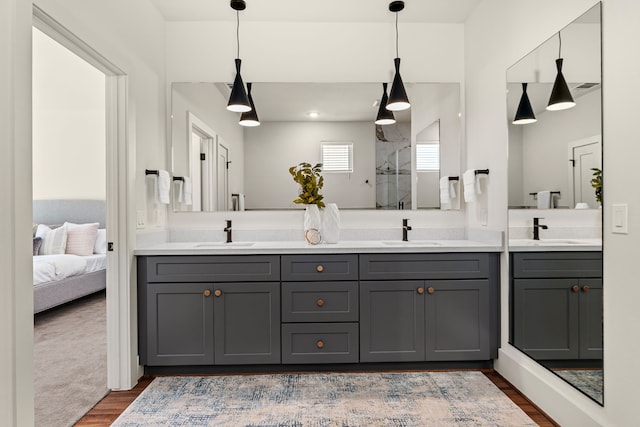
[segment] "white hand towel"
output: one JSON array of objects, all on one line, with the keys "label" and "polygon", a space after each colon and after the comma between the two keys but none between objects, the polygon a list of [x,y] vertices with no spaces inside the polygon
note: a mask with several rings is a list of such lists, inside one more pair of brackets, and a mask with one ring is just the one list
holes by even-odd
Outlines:
[{"label": "white hand towel", "polygon": [[244,211],[245,209],[245,196],[243,193],[239,193],[238,196],[238,210],[240,211]]},{"label": "white hand towel", "polygon": [[540,209],[550,209],[551,207],[551,192],[548,190],[543,190],[545,191],[541,191],[537,192],[537,208]]},{"label": "white hand towel", "polygon": [[170,174],[165,170],[158,170],[157,187],[157,204],[170,204],[170,187],[171,183]]},{"label": "white hand towel", "polygon": [[184,203],[184,181],[182,180],[178,180],[173,183],[177,185],[177,188],[175,192],[178,204],[179,203]]},{"label": "white hand towel", "polygon": [[457,197],[456,188],[457,180],[453,180],[455,181],[449,181],[449,195],[450,199],[454,199]]},{"label": "white hand towel", "polygon": [[441,177],[439,182],[440,194],[440,203],[443,204],[449,204],[451,201],[450,189],[449,180],[449,176],[444,176],[442,177]]},{"label": "white hand towel", "polygon": [[191,205],[193,204],[192,197],[193,186],[192,185],[192,179],[189,177],[185,176],[184,179],[184,185],[182,186],[183,194],[183,200],[182,202],[187,205]]},{"label": "white hand towel", "polygon": [[476,196],[478,188],[477,179],[475,174],[475,170],[471,169],[464,172],[463,177],[463,184],[464,196],[465,202],[473,202],[476,200]]}]

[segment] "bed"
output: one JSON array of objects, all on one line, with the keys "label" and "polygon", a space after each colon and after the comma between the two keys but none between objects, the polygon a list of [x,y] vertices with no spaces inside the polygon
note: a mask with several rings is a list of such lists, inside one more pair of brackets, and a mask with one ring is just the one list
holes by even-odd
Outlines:
[{"label": "bed", "polygon": [[105,253],[94,253],[80,256],[73,254],[61,253],[41,255],[34,255],[34,313],[38,313],[87,295],[97,292],[106,288],[106,241],[105,222],[106,204],[104,200],[38,200],[33,202],[34,224],[40,225],[38,231],[55,229],[66,223],[81,225],[97,223],[99,230],[97,242],[93,243],[96,251]]}]

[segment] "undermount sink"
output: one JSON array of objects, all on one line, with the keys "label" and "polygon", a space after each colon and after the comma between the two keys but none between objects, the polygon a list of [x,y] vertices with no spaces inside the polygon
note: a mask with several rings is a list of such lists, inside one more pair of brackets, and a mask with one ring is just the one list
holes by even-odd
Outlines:
[{"label": "undermount sink", "polygon": [[208,242],[204,243],[200,243],[195,245],[196,248],[212,248],[233,247],[244,247],[253,246],[256,242],[231,242],[229,243],[225,242]]},{"label": "undermount sink", "polygon": [[429,241],[383,241],[382,244],[392,246],[401,246],[424,247],[428,247],[441,246],[441,244],[437,242]]}]

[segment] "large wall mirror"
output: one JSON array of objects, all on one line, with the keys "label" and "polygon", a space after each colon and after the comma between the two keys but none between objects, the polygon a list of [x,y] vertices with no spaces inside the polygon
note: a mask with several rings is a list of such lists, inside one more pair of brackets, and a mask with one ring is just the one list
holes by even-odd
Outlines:
[{"label": "large wall mirror", "polygon": [[[226,110],[230,87],[223,83],[173,83],[171,90],[171,139],[172,167],[176,188],[173,206],[176,211],[199,211],[296,209],[301,207],[293,204],[298,188],[288,172],[289,167],[303,162],[320,163],[338,146],[346,147],[347,168],[337,172],[323,171],[325,201],[337,203],[340,209],[459,209],[458,198],[441,205],[440,192],[440,178],[446,176],[457,177],[460,173],[461,132],[460,89],[457,83],[405,83],[412,106],[410,110],[396,113],[396,124],[381,126],[374,123],[383,89],[382,84],[368,83],[253,83],[251,91],[261,124],[255,127],[243,127],[238,124],[239,115]],[[191,193],[188,203],[179,196],[185,177],[190,179]]]},{"label": "large wall mirror", "polygon": [[[601,4],[598,3],[507,70],[507,97],[509,128],[509,238],[511,278],[510,283],[510,343],[599,403],[603,405],[602,320],[602,193],[598,189],[602,171]],[[560,110],[549,107],[558,73],[557,58],[563,58],[561,70],[575,106]],[[516,117],[525,121],[515,125]]]}]

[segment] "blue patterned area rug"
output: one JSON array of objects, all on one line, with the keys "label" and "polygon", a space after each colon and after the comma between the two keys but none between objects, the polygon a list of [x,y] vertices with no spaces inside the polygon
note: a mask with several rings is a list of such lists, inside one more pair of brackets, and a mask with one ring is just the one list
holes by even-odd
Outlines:
[{"label": "blue patterned area rug", "polygon": [[112,425],[117,427],[152,426],[314,427],[397,426],[537,426],[534,422],[488,379],[481,372],[464,371],[460,372],[346,373],[157,377]]},{"label": "blue patterned area rug", "polygon": [[603,370],[587,369],[572,370],[570,369],[556,369],[552,371],[561,377],[600,404],[604,404],[603,391]]}]

